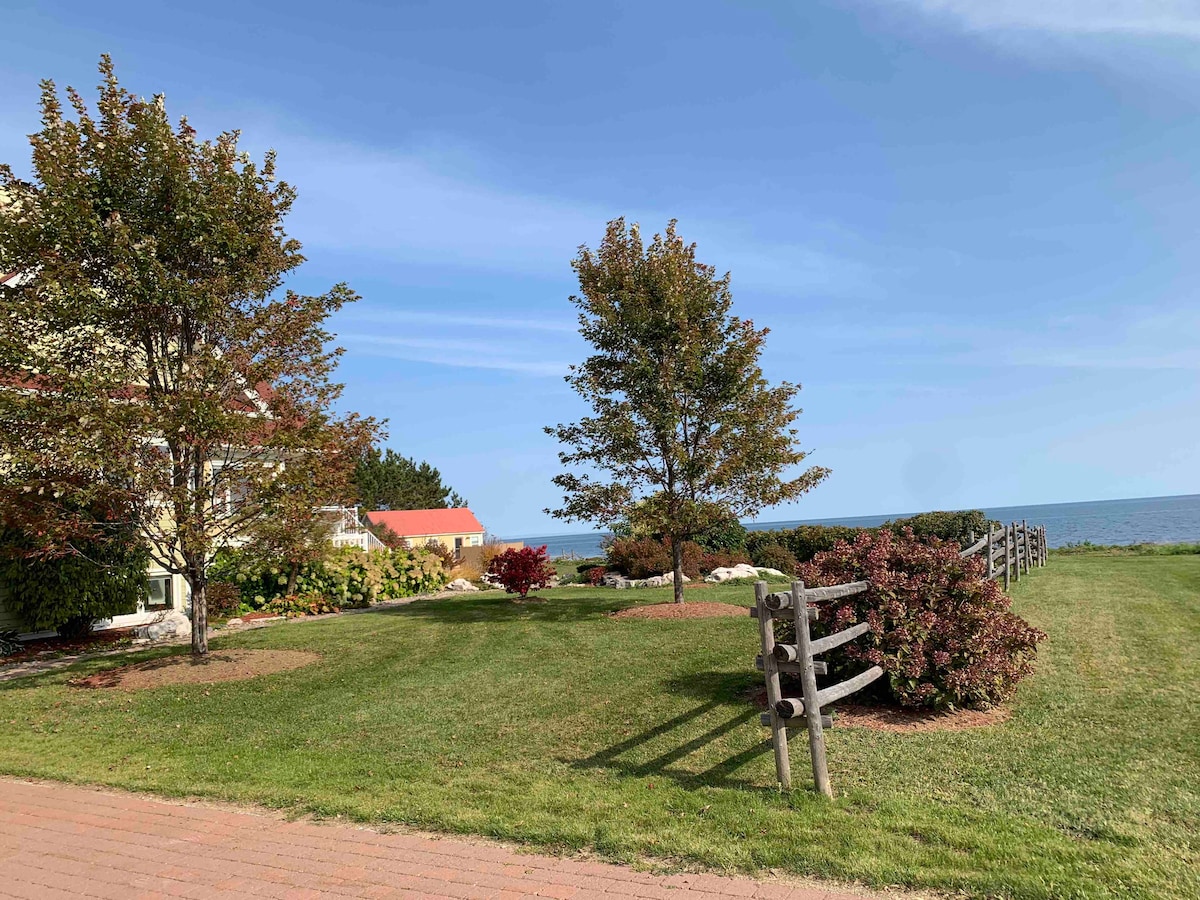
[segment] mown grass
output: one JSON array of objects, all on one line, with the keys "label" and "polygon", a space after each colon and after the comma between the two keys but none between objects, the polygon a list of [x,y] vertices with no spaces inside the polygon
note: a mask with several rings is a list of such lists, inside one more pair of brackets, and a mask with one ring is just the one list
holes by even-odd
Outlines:
[{"label": "mown grass", "polygon": [[1085,541],[1071,544],[1049,551],[1053,554],[1062,555],[1093,554],[1102,553],[1108,555],[1162,556],[1193,555],[1200,554],[1200,543],[1169,543],[1165,544],[1145,543],[1125,545],[1100,545]]},{"label": "mown grass", "polygon": [[[555,849],[588,849],[612,858],[745,871],[766,870],[864,882],[959,890],[973,896],[1103,898],[1200,896],[1200,674],[1195,657],[1200,631],[1200,556],[1060,556],[1013,587],[1016,608],[1048,633],[1036,676],[1021,687],[1009,721],[991,728],[949,733],[893,734],[844,727],[829,732],[830,773],[839,799],[825,803],[810,792],[803,745],[792,753],[799,788],[787,795],[775,790],[770,746],[746,695],[755,685],[756,632],[751,619],[613,620],[607,614],[620,606],[668,598],[669,590],[628,592],[575,588],[544,592],[547,603],[518,605],[497,594],[425,602],[378,613],[283,625],[217,640],[214,646],[315,649],[325,655],[319,665],[251,682],[157,689],[134,694],[70,688],[67,678],[115,664],[110,660],[0,686],[0,771],[181,795],[196,795],[370,821],[497,836]],[[689,589],[689,598],[749,604],[745,585]]]}]

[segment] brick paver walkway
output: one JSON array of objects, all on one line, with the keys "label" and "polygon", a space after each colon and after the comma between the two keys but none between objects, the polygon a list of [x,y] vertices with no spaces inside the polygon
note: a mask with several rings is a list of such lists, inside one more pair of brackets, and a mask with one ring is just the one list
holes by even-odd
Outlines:
[{"label": "brick paver walkway", "polygon": [[495,844],[404,834],[388,834],[342,825],[287,821],[270,815],[167,802],[64,785],[0,780],[0,897],[33,898],[95,897],[100,898],[310,898],[343,897],[475,900],[521,900],[535,897],[562,900],[859,900],[865,896],[749,879],[688,874],[661,876],[592,861],[522,854]]}]

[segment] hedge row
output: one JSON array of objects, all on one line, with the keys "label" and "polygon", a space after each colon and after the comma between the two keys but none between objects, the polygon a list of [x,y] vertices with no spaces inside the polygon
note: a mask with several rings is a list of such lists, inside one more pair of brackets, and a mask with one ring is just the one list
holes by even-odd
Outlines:
[{"label": "hedge row", "polygon": [[928,543],[933,539],[956,542],[962,547],[968,545],[972,533],[980,537],[986,532],[989,520],[981,510],[935,511],[889,521],[878,527],[869,528],[835,525],[803,525],[792,529],[751,531],[746,536],[746,550],[756,562],[773,547],[781,547],[789,551],[801,563],[812,560],[817,553],[831,551],[839,541],[852,543],[862,534],[877,534],[885,530],[899,536],[907,528],[912,530],[913,536],[922,543]]}]

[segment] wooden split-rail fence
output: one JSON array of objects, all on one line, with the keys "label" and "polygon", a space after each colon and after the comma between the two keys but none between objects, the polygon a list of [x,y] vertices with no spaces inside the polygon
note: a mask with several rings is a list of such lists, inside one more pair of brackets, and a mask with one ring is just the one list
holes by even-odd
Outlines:
[{"label": "wooden split-rail fence", "polygon": [[976,541],[973,531],[969,537],[969,546],[959,554],[964,558],[980,555],[986,560],[986,580],[1003,578],[1004,588],[1008,589],[1011,581],[1017,581],[1032,568],[1045,566],[1048,552],[1045,526],[1029,526],[1024,520],[996,529],[989,524],[989,532]]},{"label": "wooden split-rail fence", "polygon": [[[834,723],[821,709],[864,688],[884,674],[878,664],[838,684],[818,689],[816,676],[828,674],[827,663],[815,658],[869,632],[869,624],[864,622],[818,639],[811,638],[810,623],[819,619],[819,609],[814,604],[852,596],[870,590],[869,580],[809,589],[800,581],[795,581],[788,591],[770,592],[767,582],[755,583],[755,605],[749,612],[758,622],[762,652],[756,659],[756,667],[765,674],[768,709],[761,717],[762,724],[771,728],[778,782],[787,790],[792,783],[788,742],[788,728],[806,729],[815,786],[822,795],[833,798],[827,763],[824,731]],[[1044,566],[1048,559],[1045,526],[1029,527],[1022,521],[999,529],[991,528],[979,541],[970,536],[970,545],[959,554],[963,559],[982,554],[986,560],[986,581],[1003,577],[1005,588],[1033,566]],[[791,620],[795,627],[795,642],[790,644],[776,642],[775,619]],[[800,675],[801,697],[785,697],[782,693],[782,674]]]}]

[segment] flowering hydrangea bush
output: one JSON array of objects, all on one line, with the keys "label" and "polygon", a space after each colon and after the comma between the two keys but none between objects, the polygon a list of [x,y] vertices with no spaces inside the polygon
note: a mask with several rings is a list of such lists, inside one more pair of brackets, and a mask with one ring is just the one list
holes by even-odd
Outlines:
[{"label": "flowering hydrangea bush", "polygon": [[1011,611],[1009,599],[994,581],[984,581],[984,563],[980,558],[960,559],[956,542],[918,542],[909,531],[898,535],[885,530],[860,533],[853,543],[841,542],[799,567],[800,577],[810,588],[868,579],[870,591],[822,605],[820,619],[813,627],[814,637],[835,632],[863,621],[870,623],[871,632],[825,655],[834,681],[863,670],[865,665],[881,665],[886,675],[874,685],[903,706],[987,708],[1008,699],[1024,677],[1031,673],[1037,645],[1046,636]]},{"label": "flowering hydrangea bush", "polygon": [[[447,576],[440,559],[423,548],[364,551],[355,547],[331,548],[325,557],[304,567],[296,579],[296,594],[308,598],[320,597],[339,608],[365,606],[380,600],[401,598],[436,590],[446,584]],[[255,609],[261,609],[286,595],[288,581],[286,567],[263,562],[253,556],[234,552],[220,554],[210,569],[210,579],[234,583],[240,592],[243,603]]]},{"label": "flowering hydrangea bush", "polygon": [[520,549],[510,548],[494,557],[489,565],[488,574],[495,578],[505,589],[506,593],[516,593],[524,599],[530,590],[547,587],[556,573],[554,567],[550,565],[547,554],[547,549],[544,545],[538,548],[524,547]]}]

